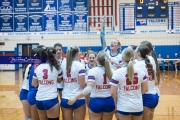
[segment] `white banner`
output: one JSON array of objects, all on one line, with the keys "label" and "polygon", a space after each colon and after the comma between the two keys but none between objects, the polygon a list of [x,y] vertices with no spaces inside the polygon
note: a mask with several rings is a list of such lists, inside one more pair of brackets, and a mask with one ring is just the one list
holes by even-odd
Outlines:
[{"label": "white banner", "polygon": [[167,26],[168,22],[168,19],[166,18],[156,18],[154,19],[147,19],[147,26]]}]

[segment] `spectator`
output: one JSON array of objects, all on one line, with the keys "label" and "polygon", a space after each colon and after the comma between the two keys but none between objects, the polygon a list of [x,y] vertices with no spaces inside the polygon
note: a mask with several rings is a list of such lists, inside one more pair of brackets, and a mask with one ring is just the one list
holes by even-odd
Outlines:
[{"label": "spectator", "polygon": [[[178,71],[177,66],[179,62],[180,64],[180,61],[178,60],[174,60],[173,63],[175,66],[175,70]],[[178,57],[178,53],[175,53],[175,58],[173,59],[180,59]]]},{"label": "spectator", "polygon": [[[168,67],[168,71],[171,66],[172,68],[172,66],[170,62],[170,60],[166,60],[164,61],[165,65],[169,66]],[[170,59],[169,55],[166,55],[166,59]]]},{"label": "spectator", "polygon": [[157,58],[159,67],[162,66],[163,71],[165,71],[165,65],[163,59],[162,61],[163,57],[162,59],[161,54],[159,54]]}]

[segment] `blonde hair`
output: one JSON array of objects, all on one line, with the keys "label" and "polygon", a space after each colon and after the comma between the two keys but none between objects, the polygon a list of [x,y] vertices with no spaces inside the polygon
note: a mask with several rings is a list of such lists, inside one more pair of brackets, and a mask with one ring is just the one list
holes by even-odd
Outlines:
[{"label": "blonde hair", "polygon": [[128,63],[127,70],[128,77],[130,80],[132,85],[133,82],[134,76],[134,69],[132,59],[133,61],[134,53],[134,49],[133,51],[132,47],[129,47],[125,48],[122,52],[122,56],[124,60],[124,62]]},{"label": "blonde hair", "polygon": [[107,53],[103,50],[99,52],[97,56],[97,60],[99,63],[101,65],[105,67],[105,73],[110,80],[112,77],[112,73],[109,63],[108,58],[109,58]]},{"label": "blonde hair", "polygon": [[77,52],[78,53],[79,52],[79,48],[75,46],[73,47],[69,47],[66,53],[66,70],[69,74],[71,69],[72,63],[72,62]]}]

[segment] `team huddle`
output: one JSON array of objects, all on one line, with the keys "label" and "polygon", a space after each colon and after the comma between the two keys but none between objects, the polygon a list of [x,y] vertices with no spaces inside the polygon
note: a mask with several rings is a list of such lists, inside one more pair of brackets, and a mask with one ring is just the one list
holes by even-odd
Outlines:
[{"label": "team huddle", "polygon": [[112,120],[114,114],[117,120],[153,120],[153,115],[155,107],[157,106],[160,94],[158,86],[160,77],[159,74],[159,70],[156,55],[151,43],[148,41],[141,42],[139,46],[128,46],[121,51],[121,43],[117,40],[113,40],[110,45],[110,49],[109,51],[104,41],[102,50],[97,53],[90,51],[87,52],[87,61],[85,62],[79,58],[80,49],[75,46],[67,48],[66,57],[62,57],[62,45],[58,43],[51,47],[39,46],[33,49],[31,53],[32,56],[37,56],[41,58],[41,62],[37,64],[29,64],[24,71],[24,79],[22,88],[20,94],[20,99],[22,103],[25,116],[25,120],[59,120],[60,112],[60,108],[62,111],[62,120],[85,120],[86,112],[86,108],[88,108],[89,120]]}]

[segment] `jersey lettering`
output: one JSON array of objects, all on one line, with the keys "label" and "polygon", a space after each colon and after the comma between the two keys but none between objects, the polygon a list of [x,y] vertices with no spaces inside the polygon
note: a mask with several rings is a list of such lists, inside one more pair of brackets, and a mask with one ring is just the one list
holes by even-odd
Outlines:
[{"label": "jersey lettering", "polygon": [[137,73],[134,73],[134,77],[133,82],[132,84],[129,78],[128,79],[128,74],[126,74],[126,85],[138,84],[138,80]]},{"label": "jersey lettering", "polygon": [[48,77],[48,69],[43,69],[43,74],[44,72],[43,79],[47,79]]}]

